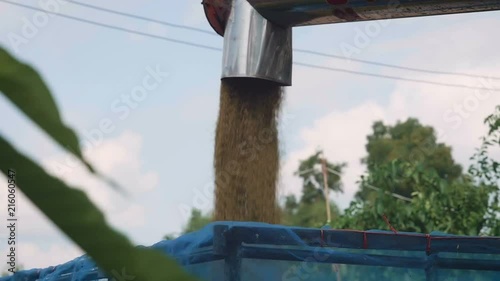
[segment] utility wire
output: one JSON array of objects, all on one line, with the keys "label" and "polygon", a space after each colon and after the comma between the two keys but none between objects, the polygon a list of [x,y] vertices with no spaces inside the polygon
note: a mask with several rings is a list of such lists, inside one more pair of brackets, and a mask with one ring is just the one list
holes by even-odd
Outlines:
[{"label": "utility wire", "polygon": [[[412,199],[407,197],[405,197],[396,193],[392,193],[388,191],[384,191],[385,193],[394,197],[408,202],[412,202]],[[341,173],[330,168],[326,168],[329,172],[338,176],[341,177],[342,175]],[[365,186],[373,190],[379,191],[382,190],[382,189],[369,184],[365,184]]]},{"label": "utility wire", "polygon": [[[201,44],[191,42],[152,34],[107,24],[102,23],[77,17],[56,12],[49,11],[39,8],[7,0],[0,0],[2,2],[28,9],[39,11],[69,19],[93,25],[107,28],[140,35],[166,41],[190,46],[215,51],[222,51],[222,49],[217,47],[213,47]],[[418,79],[414,79],[394,76],[362,72],[324,66],[310,64],[299,62],[294,62],[295,65],[331,71],[351,74],[365,76],[381,78],[411,82],[427,84],[443,86],[476,90],[486,90],[500,92],[500,89],[497,89],[464,85],[438,82]]]},{"label": "utility wire", "polygon": [[[384,191],[385,193],[394,197],[408,202],[412,202],[412,200],[411,198],[405,197],[396,193],[392,193],[388,191]],[[327,168],[327,171],[340,177],[341,179],[342,175],[341,173],[330,168]],[[378,191],[382,190],[382,189],[369,184],[365,184],[365,186],[373,190]],[[303,175],[304,174],[315,171],[314,167],[300,172],[299,175]],[[306,180],[309,180],[312,176],[311,177]]]},{"label": "utility wire", "polygon": [[[361,63],[384,67],[423,73],[434,74],[460,76],[475,78],[480,78],[500,80],[500,77],[481,75],[468,73],[454,72],[441,71],[410,67],[377,62],[373,61],[353,58],[347,58],[343,56],[331,54],[305,49],[296,49],[295,47],[294,52],[309,54],[324,57],[355,61]],[[153,22],[167,26],[199,32],[219,37],[219,35],[212,31],[206,29],[198,28],[186,25],[172,23],[142,16],[132,14],[105,8],[73,0],[61,0],[63,1],[88,8],[137,19],[147,21]]]},{"label": "utility wire", "polygon": [[460,84],[445,83],[419,79],[407,78],[395,76],[380,74],[369,73],[367,72],[353,71],[345,69],[336,68],[311,64],[298,62],[294,62],[295,66],[296,65],[312,68],[321,69],[329,71],[339,72],[364,76],[374,77],[394,80],[398,80],[426,84],[458,88],[461,88],[475,90],[485,90],[497,92],[500,92],[500,89],[493,88],[479,87],[471,86]]},{"label": "utility wire", "polygon": [[204,29],[178,24],[173,23],[159,20],[138,15],[122,12],[106,8],[85,3],[72,0],[63,0],[61,1],[72,3],[72,4],[82,6],[88,8],[102,11],[119,15],[137,19],[152,22],[171,27],[189,30],[203,33],[215,36],[219,36],[212,31]]},{"label": "utility wire", "polygon": [[7,0],[0,0],[2,2],[21,7],[33,10],[44,12],[48,14],[53,14],[65,18],[93,25],[117,30],[127,32],[154,38],[171,42],[201,48],[218,51],[222,51],[222,48],[213,47],[201,44],[165,37],[143,32],[107,24],[102,23],[77,17],[56,12],[49,11],[39,8]]},{"label": "utility wire", "polygon": [[466,73],[455,72],[451,72],[432,70],[402,66],[383,63],[365,60],[353,58],[347,58],[342,56],[330,54],[314,51],[302,49],[294,49],[294,51],[304,53],[320,56],[341,59],[350,60],[362,63],[374,65],[379,66],[399,69],[430,74],[452,75],[457,76],[464,76],[474,78],[480,78],[500,80],[500,77],[482,75]]},{"label": "utility wire", "polygon": [[[407,197],[405,197],[396,193],[392,193],[388,191],[384,191],[384,193],[390,195],[394,197],[408,202],[412,202],[412,199]],[[368,184],[364,186],[376,191],[380,191],[381,189],[371,185]]]}]

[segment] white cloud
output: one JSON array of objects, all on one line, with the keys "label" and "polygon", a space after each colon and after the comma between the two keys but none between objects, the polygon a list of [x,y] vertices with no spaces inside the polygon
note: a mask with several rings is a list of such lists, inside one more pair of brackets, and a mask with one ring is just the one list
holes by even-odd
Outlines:
[{"label": "white cloud", "polygon": [[[149,171],[143,171],[141,158],[142,140],[141,136],[130,132],[126,132],[116,138],[105,140],[84,150],[84,154],[90,162],[94,164],[97,170],[117,181],[130,195],[139,195],[145,192],[150,192],[157,186],[159,178],[157,173]],[[129,223],[125,224],[128,227],[139,226],[143,224],[145,219],[143,207],[134,203],[133,199],[127,199],[123,196],[115,192],[101,180],[93,176],[78,162],[72,162],[77,165],[71,165],[72,161],[65,161],[64,157],[60,155],[45,161],[45,165],[59,176],[66,182],[76,187],[81,187],[89,196],[93,202],[105,212],[109,221],[116,227],[123,229],[124,225],[117,222],[116,219],[123,220],[124,213],[132,215],[129,219]],[[130,224],[133,219],[134,223]],[[131,209],[135,210],[133,213]]]},{"label": "white cloud", "polygon": [[[310,128],[303,129],[300,133],[300,137],[303,142],[302,148],[291,153],[284,164],[282,173],[283,181],[282,185],[287,187],[285,191],[300,195],[301,181],[292,175],[300,160],[308,157],[319,147],[324,149],[327,158],[337,162],[347,162],[348,166],[345,171],[344,181],[345,185],[345,193],[334,198],[343,209],[348,205],[357,188],[356,182],[364,171],[364,167],[360,163],[360,159],[366,155],[365,145],[367,136],[371,131],[371,126],[374,121],[379,120],[392,124],[399,120],[403,121],[410,117],[416,117],[425,125],[433,126],[440,136],[439,140],[452,146],[454,158],[465,167],[469,165],[468,158],[474,153],[474,149],[480,145],[479,139],[487,130],[482,121],[489,114],[493,112],[495,105],[500,104],[500,96],[492,92],[450,88],[400,82],[396,87],[387,106],[383,106],[372,101],[367,101],[353,108],[346,110],[334,110],[330,113],[316,120]],[[492,84],[500,90],[500,81]],[[438,81],[444,77],[436,77]]]},{"label": "white cloud", "polygon": [[284,190],[299,195],[301,190],[301,180],[292,174],[297,169],[299,161],[305,159],[314,153],[318,147],[323,149],[326,157],[336,162],[344,162],[348,163],[348,167],[344,170],[344,193],[337,196],[336,201],[343,207],[347,206],[351,198],[356,191],[357,187],[355,183],[363,172],[363,168],[359,160],[364,156],[364,147],[366,136],[369,134],[373,120],[384,120],[387,114],[382,107],[372,102],[367,103],[347,111],[335,111],[317,120],[311,128],[304,129],[300,133],[300,137],[305,143],[302,149],[291,153],[283,167],[282,172]]},{"label": "white cloud", "polygon": [[[141,136],[130,132],[126,132],[118,137],[104,140],[98,145],[83,152],[101,173],[117,180],[133,198],[126,198],[118,194],[107,185],[92,175],[76,161],[67,159],[67,154],[57,155],[43,162],[43,166],[51,173],[59,177],[69,184],[85,191],[90,198],[103,212],[111,225],[127,235],[132,229],[145,225],[145,206],[136,203],[134,198],[144,193],[154,190],[158,183],[158,174],[151,171],[144,171],[141,160],[142,142]],[[17,214],[19,221],[18,236],[21,241],[19,248],[19,253],[22,257],[22,263],[27,267],[42,267],[67,261],[81,254],[77,247],[68,242],[68,247],[59,244],[68,239],[22,194],[18,191],[16,199],[18,209]],[[7,201],[7,189],[0,189],[0,200]],[[0,175],[0,182],[6,182],[6,178]],[[5,219],[7,214],[3,212],[0,216]],[[55,167],[59,167],[59,171],[63,171],[66,173],[60,174]]]},{"label": "white cloud", "polygon": [[[332,72],[306,69],[297,67],[294,71],[294,85],[290,90],[289,102],[287,106],[297,108],[329,108],[325,114],[299,133],[301,148],[289,152],[283,164],[281,186],[283,193],[291,192],[296,194],[300,193],[301,181],[292,174],[297,167],[300,159],[304,159],[312,154],[318,146],[323,148],[328,158],[336,162],[344,161],[348,162],[344,178],[346,193],[335,198],[341,207],[346,207],[357,187],[356,181],[365,169],[359,161],[365,154],[366,136],[371,132],[370,125],[379,118],[390,124],[412,117],[418,118],[423,124],[432,126],[439,131],[439,141],[443,141],[452,146],[454,158],[465,167],[468,166],[468,159],[474,152],[474,148],[480,145],[479,138],[487,131],[482,121],[500,102],[500,95],[496,92],[462,89],[400,81],[389,83],[392,80],[368,78],[361,76],[348,76]],[[405,55],[393,63],[409,67],[498,76],[500,62],[496,50],[500,42],[500,38],[491,36],[491,32],[487,27],[499,23],[498,19],[477,19],[464,22],[458,22],[452,25],[445,25],[430,32],[420,33],[409,33],[405,39],[383,41],[375,40],[363,52],[364,60],[372,53],[374,58],[381,54],[390,54],[405,49]],[[482,79],[421,73],[383,68],[377,71],[357,63],[345,63],[340,67],[352,70],[358,70],[403,77],[447,83],[461,84],[475,87],[492,86],[500,90],[500,80],[490,80],[485,84]],[[353,106],[345,108],[338,104],[341,96],[346,94],[355,99],[354,94],[344,91],[346,84],[366,85],[365,91],[372,93],[372,98],[362,100]],[[386,89],[389,84],[391,93],[388,101],[382,101],[377,97],[387,94],[376,89]],[[321,64],[336,67],[340,61],[324,60]],[[371,60],[383,62],[380,58]]]}]

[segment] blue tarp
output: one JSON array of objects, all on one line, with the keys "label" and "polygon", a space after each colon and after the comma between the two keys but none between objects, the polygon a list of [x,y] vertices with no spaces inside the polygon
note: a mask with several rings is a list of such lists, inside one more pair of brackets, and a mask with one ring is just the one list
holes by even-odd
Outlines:
[{"label": "blue tarp", "polygon": [[[188,271],[204,280],[230,281],[281,280],[286,281],[313,280],[318,281],[327,280],[356,281],[407,280],[500,281],[500,237],[478,237],[458,236],[439,233],[424,234],[381,231],[360,231],[300,228],[258,223],[236,222],[217,222],[209,225],[199,231],[182,236],[174,240],[165,240],[150,246],[174,258]],[[0,278],[0,281],[22,280],[27,281],[44,280],[48,281],[71,280],[98,280],[106,277],[86,255],[63,264],[43,269],[34,269],[17,272],[14,276]]]}]

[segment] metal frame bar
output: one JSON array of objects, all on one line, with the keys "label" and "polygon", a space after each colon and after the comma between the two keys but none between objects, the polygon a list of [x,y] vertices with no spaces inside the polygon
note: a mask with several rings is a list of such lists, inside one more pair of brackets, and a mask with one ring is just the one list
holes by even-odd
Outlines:
[{"label": "metal frame bar", "polygon": [[500,10],[500,1],[496,0],[379,0],[375,1],[359,0],[248,0],[264,17],[278,24],[285,26],[297,26],[327,24],[335,23],[387,19],[416,17],[440,15]]},{"label": "metal frame bar", "polygon": [[[314,254],[328,258],[316,261],[321,263],[344,264],[422,269],[428,281],[438,280],[438,274],[437,269],[459,269],[463,270],[500,271],[500,260],[482,259],[461,259],[442,257],[439,253],[450,253],[473,254],[478,253],[489,254],[496,249],[495,254],[500,254],[500,237],[489,237],[433,236],[422,234],[414,234],[379,232],[371,232],[336,230],[321,230],[297,228],[288,233],[294,237],[287,237],[283,229],[264,227],[245,227],[241,226],[229,227],[225,225],[215,225],[214,230],[214,253],[225,256],[227,281],[241,281],[241,259],[282,260],[304,262]],[[345,249],[366,250],[392,250],[422,252],[426,255],[417,257],[396,256],[374,254],[345,252]],[[369,246],[381,239],[389,243],[384,246]],[[462,244],[459,251],[450,241]],[[476,242],[469,247],[462,243],[472,241]],[[301,239],[304,243],[297,244],[296,237]],[[287,249],[282,246],[291,246]],[[335,250],[327,247],[337,248]],[[277,248],[271,246],[281,246]]]},{"label": "metal frame bar", "polygon": [[[199,264],[220,260],[224,260],[224,269],[225,281],[241,281],[243,259],[277,260],[311,263],[311,257],[323,257],[313,261],[322,264],[336,264],[391,267],[396,268],[408,268],[422,270],[422,275],[429,281],[439,280],[439,269],[452,269],[500,272],[500,237],[431,236],[423,234],[413,234],[385,232],[370,232],[342,230],[328,230],[297,228],[288,228],[276,226],[261,227],[245,226],[229,226],[225,224],[213,224],[213,239],[204,243],[198,251],[189,254],[189,261],[184,260],[183,266]],[[106,277],[98,268],[94,268],[81,277],[81,281],[89,281],[100,280]],[[450,257],[450,253],[458,253],[463,254],[491,254],[498,255],[498,259],[486,257],[483,259]],[[75,264],[53,280],[64,281],[73,280]],[[387,250],[408,251],[401,255],[392,255],[388,253],[377,253],[378,250]],[[460,246],[459,250],[455,245],[457,242]],[[378,245],[383,241],[384,245]]]},{"label": "metal frame bar", "polygon": [[[483,12],[500,10],[500,0],[378,0],[374,1],[360,0],[247,0],[263,17],[272,22],[285,27],[305,26],[349,22],[380,20],[429,16],[479,12]],[[206,15],[209,22],[217,33],[224,37],[224,30],[232,4],[234,0],[203,0]]]}]

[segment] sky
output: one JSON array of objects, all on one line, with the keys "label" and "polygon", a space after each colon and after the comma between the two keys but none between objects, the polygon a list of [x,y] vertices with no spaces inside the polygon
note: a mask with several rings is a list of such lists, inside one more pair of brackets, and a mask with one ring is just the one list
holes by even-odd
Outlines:
[{"label": "sky", "polygon": [[[221,52],[110,29],[46,14],[0,2],[0,46],[39,71],[52,91],[66,123],[75,129],[82,142],[85,155],[100,171],[118,181],[132,196],[125,198],[87,172],[79,163],[63,151],[6,99],[0,96],[0,134],[13,143],[17,149],[41,163],[48,172],[85,191],[105,214],[107,221],[137,244],[150,245],[161,240],[164,235],[181,231],[192,207],[208,211],[213,207],[213,153],[215,126],[218,110],[221,63]],[[500,94],[494,91],[457,88],[343,73],[294,65],[293,85],[286,88],[280,123],[280,148],[282,155],[279,188],[280,195],[300,194],[301,181],[293,175],[300,162],[321,147],[329,161],[348,163],[343,179],[344,194],[332,194],[332,199],[342,208],[347,207],[357,189],[356,182],[366,169],[359,160],[366,155],[365,144],[373,122],[380,120],[392,124],[413,117],[437,129],[439,141],[452,146],[453,157],[466,168],[486,129],[482,122],[500,102]],[[293,48],[312,50],[341,56],[345,59],[329,58],[294,52],[294,61],[348,70],[500,90],[500,80],[432,74],[380,67],[349,60],[353,58],[424,69],[500,77],[500,40],[495,27],[500,25],[500,12],[480,13],[294,28]],[[63,263],[81,255],[82,251],[62,233],[23,195],[18,195],[18,260],[25,268],[44,267]],[[97,11],[60,0],[22,1],[22,3],[47,10],[160,36],[221,48],[221,37]],[[119,6],[104,1],[85,1],[107,8],[183,25],[210,30],[199,0],[171,1],[148,1],[121,1]],[[7,249],[7,231],[0,231],[0,254],[5,256]],[[6,189],[0,189],[0,201],[7,201]],[[0,217],[6,220],[7,213],[4,209]],[[493,157],[500,157],[500,151],[493,151]],[[1,174],[0,182],[7,182]]]}]

